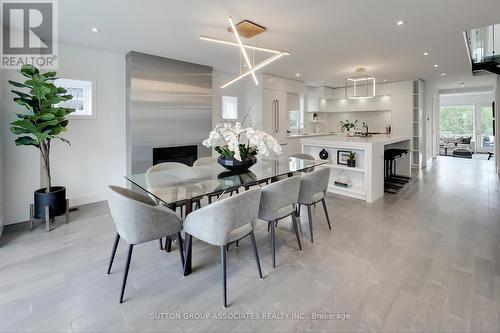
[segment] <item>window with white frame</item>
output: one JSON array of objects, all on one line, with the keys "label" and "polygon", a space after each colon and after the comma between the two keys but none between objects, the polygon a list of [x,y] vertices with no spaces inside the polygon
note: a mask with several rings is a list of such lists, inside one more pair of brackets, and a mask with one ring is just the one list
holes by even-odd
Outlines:
[{"label": "window with white frame", "polygon": [[222,96],[222,118],[226,120],[236,120],[238,117],[238,97],[232,96]]}]

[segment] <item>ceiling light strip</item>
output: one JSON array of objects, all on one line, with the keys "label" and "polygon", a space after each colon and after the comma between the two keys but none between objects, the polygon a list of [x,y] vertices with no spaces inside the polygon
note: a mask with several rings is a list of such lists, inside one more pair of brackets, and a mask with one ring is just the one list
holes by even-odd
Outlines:
[{"label": "ceiling light strip", "polygon": [[[242,42],[241,41],[240,37],[233,20],[231,16],[228,19],[230,23],[231,27],[232,30],[235,35],[237,41],[242,53],[246,63],[250,71],[252,68],[252,66]],[[259,85],[258,81],[254,72],[251,72],[253,78],[256,85]]]},{"label": "ceiling light strip", "polygon": [[[239,47],[239,44],[232,42],[206,36],[200,36],[200,39],[203,40],[222,44],[232,46]],[[285,52],[285,51],[267,48],[250,45],[247,44],[243,44],[243,47],[254,50],[272,53],[277,54]]]},{"label": "ceiling light strip", "polygon": [[278,54],[277,54],[265,60],[258,64],[248,71],[244,73],[232,80],[228,82],[221,86],[221,90],[222,89],[251,74],[265,66],[274,61],[280,58],[285,55],[289,55],[289,53],[287,52],[283,52]]}]

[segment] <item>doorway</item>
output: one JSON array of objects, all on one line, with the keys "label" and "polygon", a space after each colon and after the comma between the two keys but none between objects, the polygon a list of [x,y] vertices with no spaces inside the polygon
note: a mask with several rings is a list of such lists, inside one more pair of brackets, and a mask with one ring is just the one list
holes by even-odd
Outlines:
[{"label": "doorway", "polygon": [[475,113],[476,119],[476,138],[477,146],[476,148],[477,152],[486,153],[493,153],[495,144],[494,127],[494,122],[493,124],[494,116],[493,105],[478,105]]}]

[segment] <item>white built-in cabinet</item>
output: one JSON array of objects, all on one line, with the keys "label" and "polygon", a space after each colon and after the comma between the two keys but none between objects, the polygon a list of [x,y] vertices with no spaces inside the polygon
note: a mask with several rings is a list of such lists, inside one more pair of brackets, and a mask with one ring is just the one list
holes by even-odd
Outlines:
[{"label": "white built-in cabinet", "polygon": [[309,112],[356,112],[379,111],[388,111],[392,110],[392,103],[390,86],[387,84],[377,85],[377,94],[374,98],[360,99],[350,99],[345,97],[345,88],[337,88],[321,87],[309,89],[307,96],[307,105],[306,110]]}]

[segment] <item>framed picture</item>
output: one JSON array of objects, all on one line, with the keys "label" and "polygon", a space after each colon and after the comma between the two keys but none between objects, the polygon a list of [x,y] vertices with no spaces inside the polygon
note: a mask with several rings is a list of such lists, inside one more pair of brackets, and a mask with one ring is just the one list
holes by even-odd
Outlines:
[{"label": "framed picture", "polygon": [[60,79],[55,80],[54,84],[66,89],[68,94],[73,96],[72,100],[59,103],[57,106],[71,108],[76,110],[67,117],[70,119],[96,119],[95,96],[95,81],[60,78]]},{"label": "framed picture", "polygon": [[351,151],[337,150],[337,164],[342,165],[347,165],[348,156],[350,152]]}]

